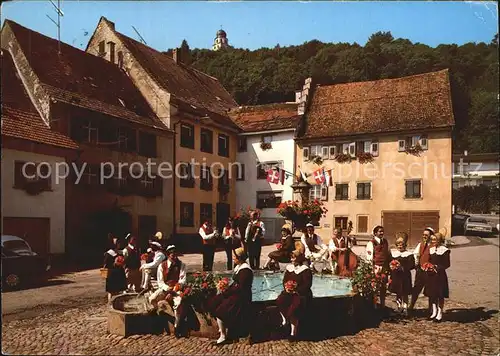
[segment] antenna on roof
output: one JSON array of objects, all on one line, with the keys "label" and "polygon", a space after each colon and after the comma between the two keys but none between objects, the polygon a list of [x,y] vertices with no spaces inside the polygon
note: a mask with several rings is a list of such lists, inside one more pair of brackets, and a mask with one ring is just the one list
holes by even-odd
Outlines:
[{"label": "antenna on roof", "polygon": [[53,20],[50,16],[46,14],[46,15],[56,26],[58,30],[58,36],[57,34],[58,42],[58,54],[61,54],[60,41],[60,17],[64,16],[64,14],[60,8],[60,1],[62,0],[57,0],[57,5],[51,0],[48,1],[54,6],[55,10],[57,13],[57,22]]},{"label": "antenna on roof", "polygon": [[132,27],[139,37],[142,43],[146,45],[147,45],[146,41],[144,39],[135,27],[132,24]]}]

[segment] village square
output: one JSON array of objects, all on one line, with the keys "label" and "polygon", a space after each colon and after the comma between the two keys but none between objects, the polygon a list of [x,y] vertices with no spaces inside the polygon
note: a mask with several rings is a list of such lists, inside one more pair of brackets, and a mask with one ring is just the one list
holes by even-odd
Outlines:
[{"label": "village square", "polygon": [[[499,212],[500,194],[498,98],[498,4],[489,3],[365,3],[366,13],[357,14],[359,3],[223,3],[49,2],[16,1],[2,4],[1,50],[2,156],[2,354],[132,355],[137,354],[194,355],[498,355],[500,351]],[[194,4],[207,16],[193,15],[193,28],[185,28],[181,15],[161,25],[161,13],[192,14]],[[295,10],[318,27],[293,27]],[[460,29],[441,23],[452,12]],[[272,16],[287,17],[278,26]],[[249,25],[259,18],[263,25],[257,28]],[[404,25],[387,14],[407,19]],[[427,32],[418,25],[426,18]],[[365,24],[355,31],[353,23]]]}]

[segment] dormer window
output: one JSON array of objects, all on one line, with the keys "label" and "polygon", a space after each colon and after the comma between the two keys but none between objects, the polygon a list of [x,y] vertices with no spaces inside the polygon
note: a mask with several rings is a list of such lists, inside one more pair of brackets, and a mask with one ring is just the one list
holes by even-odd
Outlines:
[{"label": "dormer window", "polygon": [[115,63],[115,43],[111,41],[109,43],[108,41],[109,53],[109,60],[111,63]]},{"label": "dormer window", "polygon": [[123,53],[122,51],[118,51],[117,55],[118,63],[118,67],[121,69],[123,69],[123,62],[124,56],[123,58]]},{"label": "dormer window", "polygon": [[99,56],[103,56],[105,53],[105,42],[104,40],[100,42],[99,43],[98,52]]}]

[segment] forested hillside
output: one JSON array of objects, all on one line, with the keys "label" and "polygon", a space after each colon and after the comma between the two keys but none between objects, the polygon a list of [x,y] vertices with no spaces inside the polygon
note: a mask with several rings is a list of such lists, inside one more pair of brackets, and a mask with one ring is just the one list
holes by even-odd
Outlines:
[{"label": "forested hillside", "polygon": [[301,89],[305,78],[311,76],[315,84],[330,84],[400,77],[438,70],[446,68],[450,69],[452,96],[456,125],[454,145],[454,152],[467,149],[471,152],[497,152],[499,144],[498,133],[498,33],[490,43],[468,43],[461,46],[453,45],[440,45],[434,48],[420,43],[413,43],[406,39],[394,39],[390,32],[378,32],[371,36],[365,46],[346,43],[325,43],[315,40],[297,46],[268,48],[264,48],[253,51],[233,48],[215,52],[207,49],[199,49],[189,50],[188,44],[184,41],[181,47],[181,54],[196,68],[218,78],[239,103],[243,105],[263,104],[274,102],[293,101],[295,90]]}]

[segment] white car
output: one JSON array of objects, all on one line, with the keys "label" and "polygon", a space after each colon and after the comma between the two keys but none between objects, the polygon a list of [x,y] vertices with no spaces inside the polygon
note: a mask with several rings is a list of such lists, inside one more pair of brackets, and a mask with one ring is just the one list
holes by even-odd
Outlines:
[{"label": "white car", "polygon": [[493,228],[488,222],[486,219],[479,217],[475,217],[471,216],[466,220],[465,225],[465,235],[485,235],[489,236],[493,234]]}]

